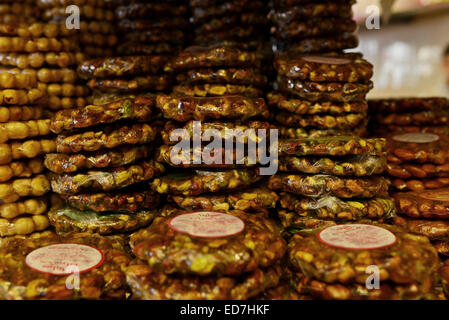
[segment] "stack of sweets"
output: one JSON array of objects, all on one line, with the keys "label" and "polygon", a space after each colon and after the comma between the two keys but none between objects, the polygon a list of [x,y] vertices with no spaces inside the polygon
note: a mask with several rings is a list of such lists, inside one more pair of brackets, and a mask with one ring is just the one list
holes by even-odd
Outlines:
[{"label": "stack of sweets", "polygon": [[372,86],[371,78],[373,74],[373,66],[357,54],[342,54],[338,56],[330,55],[313,55],[279,54],[275,59],[274,64],[278,73],[277,84],[279,90],[268,93],[267,100],[280,131],[280,137],[288,138],[334,136],[339,135],[347,135],[360,136],[365,133],[367,122],[366,112],[368,108],[365,98]]},{"label": "stack of sweets", "polygon": [[119,100],[124,97],[135,97],[144,94],[149,98],[156,92],[171,88],[171,75],[164,73],[162,69],[168,58],[163,55],[131,55],[127,56],[117,56],[87,60],[78,66],[80,78],[87,80],[87,85],[92,91],[89,102],[96,104],[111,102],[115,100]]},{"label": "stack of sweets", "polygon": [[286,252],[286,244],[280,235],[280,229],[263,213],[248,214],[237,210],[224,213],[211,211],[207,212],[202,211],[176,213],[168,217],[157,217],[149,228],[140,230],[131,236],[130,243],[133,252],[137,258],[126,270],[127,281],[132,291],[132,299],[161,300],[243,300],[255,297],[270,288],[277,286],[283,272],[279,262]]},{"label": "stack of sweets", "polygon": [[[250,147],[256,149],[258,145],[269,141],[258,135],[258,129],[265,130],[269,139],[270,124],[264,120],[268,115],[268,110],[263,98],[257,98],[259,91],[255,86],[266,81],[265,77],[255,70],[261,64],[256,53],[243,51],[233,48],[204,48],[194,47],[182,52],[166,65],[166,70],[176,72],[175,78],[186,82],[174,88],[174,93],[170,95],[161,95],[157,97],[157,104],[167,121],[162,132],[162,137],[165,144],[158,151],[157,159],[175,168],[185,168],[181,170],[172,169],[173,173],[154,180],[151,188],[159,193],[169,195],[169,200],[185,210],[228,210],[233,209],[252,210],[273,208],[277,199],[276,195],[265,188],[248,189],[264,178],[259,173],[258,158],[250,157]],[[236,88],[236,95],[230,95],[235,90],[230,88]],[[215,143],[208,144],[212,137]],[[181,144],[188,148],[180,149]]]},{"label": "stack of sweets", "polygon": [[47,93],[47,97],[46,107],[52,113],[58,110],[81,107],[86,105],[88,96],[90,91],[80,80],[76,72],[77,63],[81,62],[84,58],[84,54],[80,52],[76,35],[76,30],[71,29],[67,29],[64,23],[36,23],[28,26],[28,30],[32,33],[37,34],[38,30],[44,35],[48,37],[53,37],[52,41],[60,41],[64,46],[59,49],[59,47],[51,50],[60,50],[55,54],[59,56],[54,63],[50,63],[52,58],[50,53],[48,53],[48,60],[42,67],[36,68],[28,68],[27,72],[34,73],[38,80],[38,87]]},{"label": "stack of sweets", "polygon": [[449,135],[449,131],[448,127],[449,121],[449,100],[442,97],[432,97],[428,98],[407,98],[385,99],[373,99],[368,101],[370,119],[368,129],[372,135],[383,136],[393,132],[413,133],[415,132],[432,133],[444,135]]},{"label": "stack of sweets", "polygon": [[288,258],[293,272],[292,283],[299,294],[321,299],[353,300],[358,299],[370,300],[377,299],[386,300],[441,299],[442,294],[438,287],[438,269],[439,265],[438,254],[426,237],[405,232],[400,228],[383,224],[365,224],[355,223],[327,227],[304,234],[295,234],[288,243]]},{"label": "stack of sweets", "polygon": [[[50,182],[46,176],[43,161],[44,154],[55,151],[55,145],[54,138],[50,136],[50,121],[45,109],[47,99],[46,92],[39,87],[34,71],[21,69],[21,62],[13,67],[1,67],[0,86],[0,173],[0,236],[6,236],[20,234],[27,234],[47,228],[49,224],[46,212],[48,205],[46,195],[50,190]],[[21,23],[17,24],[0,24],[0,54],[4,60],[8,60],[15,63],[25,61],[21,57],[27,58],[34,55],[45,55],[54,51],[61,51],[65,48],[72,46],[67,38],[55,38],[62,30],[56,26],[49,26],[36,23],[29,25]]]},{"label": "stack of sweets", "polygon": [[[50,230],[26,236],[15,236],[2,239],[0,246],[0,267],[2,271],[0,278],[0,299],[5,300],[76,300],[81,299],[98,300],[125,299],[127,291],[126,279],[122,269],[130,263],[131,259],[125,242],[120,236],[111,236],[105,237],[97,234],[83,233],[75,233],[59,236]],[[72,267],[78,267],[76,270],[83,274],[78,287],[70,288],[67,284],[67,272],[74,272]],[[61,267],[61,263],[55,262],[62,255],[68,268]]]},{"label": "stack of sweets", "polygon": [[[153,123],[158,116],[154,95],[129,95],[124,97],[116,97],[105,103],[88,105],[80,109],[61,110],[53,116],[51,124],[52,131],[58,135],[56,141],[57,153],[47,155],[45,161],[47,168],[54,173],[51,183],[53,191],[61,195],[66,202],[67,206],[52,208],[49,214],[51,224],[55,226],[58,233],[74,230],[96,232],[103,234],[128,231],[151,223],[155,213],[155,209],[159,202],[159,196],[147,188],[148,181],[164,172],[163,165],[153,160],[154,151],[154,143],[158,137],[159,125]],[[95,82],[114,83],[137,77],[156,74],[162,69],[165,60],[159,56],[131,56],[130,57],[100,58],[86,61],[79,66],[79,73],[82,78]]]},{"label": "stack of sweets", "polygon": [[189,8],[186,0],[177,0],[145,1],[123,1],[122,5],[118,6],[115,11],[116,19],[118,24],[117,28],[120,35],[119,42],[116,53],[120,55],[130,55],[143,54],[152,55],[156,54],[173,55],[184,47],[190,37]]},{"label": "stack of sweets", "polygon": [[299,229],[312,229],[328,225],[333,225],[353,221],[384,221],[394,215],[394,202],[388,195],[389,181],[381,176],[386,166],[384,139],[366,139],[344,136],[324,138],[288,140],[279,140],[279,173],[270,177],[268,188],[279,192],[281,210],[277,211],[284,227],[287,231],[294,232]]},{"label": "stack of sweets", "polygon": [[425,236],[429,238],[439,253],[445,256],[449,256],[449,189],[438,189],[434,190],[417,191],[403,192],[399,192],[392,195],[395,200],[397,211],[400,216],[394,218],[394,224],[404,228],[409,232]]},{"label": "stack of sweets", "polygon": [[[236,48],[241,50],[254,52],[258,54],[263,62],[261,68],[263,74],[269,77],[271,82],[274,75],[274,71],[272,67],[272,45],[268,37],[269,33],[269,25],[267,17],[268,12],[267,5],[264,0],[227,0],[223,1],[209,0],[190,0],[192,19],[193,36],[192,43],[199,46]],[[235,78],[243,75],[235,74]]]},{"label": "stack of sweets", "polygon": [[447,149],[449,130],[447,126],[449,122],[449,101],[444,98],[401,98],[397,99],[368,100],[369,105],[370,121],[369,127],[371,135],[382,136],[388,138],[387,158],[388,162],[388,173],[392,178],[392,184],[395,190],[406,191],[421,191],[427,189],[436,189],[449,186],[449,153]]},{"label": "stack of sweets", "polygon": [[358,45],[358,41],[357,37],[354,33],[357,27],[356,23],[352,18],[352,5],[356,2],[353,0],[341,0],[329,2],[329,1],[324,2],[304,0],[275,0],[270,3],[271,9],[269,14],[269,18],[271,23],[271,34],[274,38],[275,50],[282,51],[290,51],[299,54],[303,54],[333,52],[342,52],[346,49],[354,48]]},{"label": "stack of sweets", "polygon": [[194,32],[193,44],[202,46],[217,45],[233,46],[242,49],[251,50],[255,50],[260,47],[266,40],[265,38],[268,33],[268,21],[266,15],[266,4],[261,0],[234,0],[222,1],[200,0],[190,0],[192,12],[192,16],[191,20],[193,24]]},{"label": "stack of sweets", "polygon": [[[102,57],[114,55],[116,46],[118,43],[118,38],[116,34],[116,30],[114,10],[117,4],[117,0],[37,0],[37,6],[42,10],[41,19],[52,23],[73,24],[77,32],[78,41],[82,52],[88,57]],[[76,16],[77,11],[73,10],[72,5],[77,6],[79,10],[79,17]]]},{"label": "stack of sweets", "polygon": [[2,1],[2,4],[0,4],[0,23],[32,23],[37,22],[41,14],[40,10],[35,4],[35,0],[8,0],[6,1]]}]

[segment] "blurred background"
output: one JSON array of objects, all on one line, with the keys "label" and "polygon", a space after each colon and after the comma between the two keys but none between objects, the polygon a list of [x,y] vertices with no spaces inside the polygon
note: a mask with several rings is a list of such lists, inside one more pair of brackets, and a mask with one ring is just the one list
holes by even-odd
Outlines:
[{"label": "blurred background", "polygon": [[[358,0],[354,8],[354,16],[359,23],[360,45],[355,51],[362,51],[367,59],[375,65],[375,89],[369,93],[369,98],[384,97],[421,96],[449,96],[449,54],[446,59],[446,72],[445,72],[443,51],[449,46],[449,0]],[[375,8],[379,8],[380,24],[380,29],[367,29],[366,24],[367,19],[372,22],[372,17],[377,14]]]}]

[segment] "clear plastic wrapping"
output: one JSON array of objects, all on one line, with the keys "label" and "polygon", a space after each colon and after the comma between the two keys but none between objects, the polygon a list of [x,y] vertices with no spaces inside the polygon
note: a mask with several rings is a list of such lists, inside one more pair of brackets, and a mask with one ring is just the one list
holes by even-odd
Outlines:
[{"label": "clear plastic wrapping", "polygon": [[350,156],[343,158],[332,158],[324,157],[320,158],[316,157],[283,157],[279,159],[279,170],[285,172],[300,172],[312,174],[327,174],[339,176],[357,176],[357,177],[382,174],[386,168],[387,163],[385,157],[366,155],[359,156]]},{"label": "clear plastic wrapping", "polygon": [[52,226],[55,227],[57,233],[60,234],[68,233],[73,231],[78,232],[86,232],[102,234],[109,234],[117,232],[124,232],[131,231],[150,224],[156,215],[155,210],[142,210],[130,213],[122,212],[108,212],[82,211],[75,208],[68,207],[60,208],[51,208],[48,213],[48,217]]},{"label": "clear plastic wrapping", "polygon": [[276,174],[270,177],[268,187],[273,190],[278,190],[308,197],[319,197],[327,195],[343,198],[367,198],[388,196],[389,181],[383,177],[375,176],[359,178],[350,178],[327,175]]},{"label": "clear plastic wrapping", "polygon": [[[297,270],[301,270],[306,277],[328,283],[358,283],[364,285],[370,274],[366,273],[367,267],[374,265],[378,268],[381,282],[391,282],[397,284],[423,284],[434,277],[439,265],[438,254],[426,237],[412,234],[405,232],[400,228],[383,224],[355,224],[355,227],[367,229],[366,225],[375,229],[377,234],[371,233],[370,241],[377,246],[364,247],[364,243],[370,243],[367,238],[361,242],[351,242],[350,245],[358,246],[357,250],[341,247],[332,246],[321,239],[322,231],[333,227],[318,229],[306,235],[296,234],[290,239],[288,253],[292,266]],[[385,245],[386,236],[384,233],[394,234],[393,239],[387,241],[389,245]],[[338,226],[342,230],[354,224],[347,224]],[[378,231],[383,229],[382,234]]]},{"label": "clear plastic wrapping", "polygon": [[207,277],[189,276],[190,277],[171,275],[167,276],[161,272],[155,272],[148,265],[143,262],[137,262],[126,269],[126,273],[127,281],[131,288],[132,292],[132,299],[151,300],[246,300],[257,295],[266,289],[277,285],[282,272],[280,266],[276,266],[263,269],[257,269],[239,277],[215,277],[211,276]]},{"label": "clear plastic wrapping", "polygon": [[94,170],[81,173],[67,174],[58,175],[54,174],[51,175],[51,182],[52,190],[59,194],[75,194],[83,192],[104,191],[110,191],[120,189],[140,182],[147,181],[163,173],[165,169],[163,165],[153,160],[149,160],[126,166],[111,169],[108,171],[102,171]]},{"label": "clear plastic wrapping", "polygon": [[258,174],[258,168],[249,169],[237,169],[222,171],[193,170],[192,172],[175,173],[166,175],[155,179],[151,182],[151,188],[155,191],[164,194],[194,196],[205,193],[227,192],[237,190],[248,187],[264,178]]},{"label": "clear plastic wrapping", "polygon": [[165,95],[159,95],[157,98],[157,106],[163,113],[166,118],[182,122],[193,120],[211,120],[236,119],[243,121],[253,117],[259,116],[264,118],[268,118],[269,112],[267,106],[263,98],[251,98],[240,96],[204,97],[184,97]]},{"label": "clear plastic wrapping", "polygon": [[[244,229],[239,233],[230,236],[220,237],[199,238],[185,233],[175,231],[170,225],[173,216],[156,218],[149,228],[139,230],[131,236],[130,244],[134,254],[140,259],[145,260],[154,271],[162,271],[167,274],[198,275],[202,276],[213,275],[239,276],[245,273],[275,265],[285,253],[286,244],[280,235],[280,231],[274,222],[259,213],[249,214],[239,211],[230,211],[219,218],[229,217],[233,221],[238,218],[244,225]],[[174,217],[179,217],[183,214],[179,214]]]}]

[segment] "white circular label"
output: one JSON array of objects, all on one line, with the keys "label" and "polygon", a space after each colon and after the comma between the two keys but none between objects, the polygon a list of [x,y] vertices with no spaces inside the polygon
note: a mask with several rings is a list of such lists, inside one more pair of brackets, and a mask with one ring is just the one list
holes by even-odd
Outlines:
[{"label": "white circular label", "polygon": [[25,262],[29,268],[39,272],[57,275],[65,275],[72,274],[75,270],[81,273],[91,270],[101,265],[104,260],[104,256],[102,252],[96,248],[87,245],[68,243],[62,243],[47,246],[34,250],[26,256]]},{"label": "white circular label", "polygon": [[218,212],[209,212],[206,211],[202,212],[197,212],[181,214],[173,218],[169,221],[169,227],[178,232],[187,234],[194,237],[213,238],[227,237],[230,236],[235,235],[243,231],[245,226],[244,222],[239,218],[232,215]]},{"label": "white circular label", "polygon": [[376,249],[386,247],[394,244],[397,240],[395,235],[391,232],[383,228],[371,225],[359,224],[346,224],[344,225],[337,225],[326,228],[319,232],[317,236],[319,240],[327,245],[339,248],[360,250],[367,249]]},{"label": "white circular label", "polygon": [[407,134],[395,135],[393,138],[393,140],[400,142],[421,143],[427,143],[434,142],[439,140],[439,136],[434,134],[426,133],[405,133]]},{"label": "white circular label", "polygon": [[351,60],[343,58],[337,58],[321,56],[305,56],[304,55],[303,60],[314,63],[326,64],[330,64],[339,65],[348,64],[352,61]]}]

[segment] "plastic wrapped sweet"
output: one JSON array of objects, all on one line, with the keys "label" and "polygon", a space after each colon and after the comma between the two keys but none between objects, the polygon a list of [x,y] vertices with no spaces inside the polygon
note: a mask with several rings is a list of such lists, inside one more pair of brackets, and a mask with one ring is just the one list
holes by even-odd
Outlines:
[{"label": "plastic wrapped sweet", "polygon": [[286,244],[274,222],[257,213],[249,214],[239,211],[231,211],[226,213],[198,211],[156,218],[149,228],[139,230],[131,236],[130,243],[133,252],[138,258],[146,261],[153,270],[163,272],[167,274],[200,275],[200,276],[217,275],[237,276],[261,268],[266,268],[275,264],[285,254]]},{"label": "plastic wrapped sweet", "polygon": [[176,81],[179,83],[217,83],[226,84],[247,85],[251,85],[257,87],[265,87],[268,81],[266,76],[261,73],[256,69],[250,68],[203,68],[190,70],[176,75]]},{"label": "plastic wrapped sweet", "polygon": [[237,15],[232,15],[218,16],[213,18],[198,25],[194,29],[195,33],[199,35],[202,34],[206,35],[211,32],[215,32],[225,30],[230,31],[228,30],[234,26],[237,26],[249,28],[252,26],[262,27],[268,23],[267,17],[266,17],[258,13],[252,12],[244,12]]},{"label": "plastic wrapped sweet", "polygon": [[319,37],[306,38],[293,41],[295,42],[289,43],[286,47],[287,51],[293,54],[310,54],[328,52],[340,52],[346,49],[350,49],[358,47],[359,42],[357,36],[351,33],[344,33],[340,35]]},{"label": "plastic wrapped sweet", "polygon": [[280,174],[275,174],[269,178],[268,187],[273,190],[289,192],[295,194],[310,197],[333,196],[341,198],[367,198],[388,196],[389,181],[382,177],[377,176],[358,178],[354,178],[340,177],[328,175]]},{"label": "plastic wrapped sweet", "polygon": [[[170,165],[171,167],[184,168],[220,169],[224,170],[229,169],[251,167],[260,166],[261,164],[256,157],[252,157],[236,152],[229,153],[225,148],[216,149],[216,148],[211,149],[206,147],[192,148],[187,152],[184,150],[179,150],[177,146],[172,146],[162,145],[156,152],[155,157],[156,161]],[[199,163],[195,160],[198,159],[198,155],[202,155],[202,161]]]},{"label": "plastic wrapped sweet", "polygon": [[308,19],[304,21],[296,20],[284,25],[279,25],[272,27],[271,34],[277,38],[286,40],[299,39],[311,37],[329,36],[355,32],[357,28],[356,22],[351,18],[338,18],[329,17],[321,19],[317,18],[315,19]]},{"label": "plastic wrapped sweet", "polygon": [[16,159],[33,158],[49,153],[56,151],[56,145],[54,140],[48,139],[42,139],[38,140],[15,141],[5,144],[0,144],[0,164],[7,164],[11,162]]},{"label": "plastic wrapped sweet", "polygon": [[446,110],[440,110],[436,111],[424,111],[413,113],[402,113],[378,114],[373,117],[373,121],[380,124],[385,125],[412,126],[444,126],[449,124],[449,112]]},{"label": "plastic wrapped sweet", "polygon": [[211,67],[260,67],[260,62],[258,55],[254,52],[248,52],[233,48],[227,48],[221,47],[213,48],[193,46],[195,47],[188,47],[165,65],[164,71],[169,72],[180,72],[191,69]]},{"label": "plastic wrapped sweet", "polygon": [[247,86],[230,84],[207,84],[182,85],[178,85],[173,87],[173,91],[175,94],[188,96],[207,97],[223,96],[234,95],[239,95],[247,97],[252,97],[254,98],[263,96],[263,91],[257,88],[251,86]]},{"label": "plastic wrapped sweet", "polygon": [[151,209],[157,207],[160,201],[160,195],[150,190],[137,191],[139,187],[134,187],[129,190],[122,190],[118,192],[104,193],[93,193],[63,196],[65,201],[66,199],[67,204],[74,208],[85,211],[105,212],[109,211],[122,212],[136,212],[142,209]]},{"label": "plastic wrapped sweet", "polygon": [[75,208],[68,207],[60,208],[56,207],[51,209],[48,213],[48,217],[51,224],[55,229],[58,234],[62,234],[74,231],[75,232],[86,232],[102,234],[109,234],[117,232],[124,232],[131,231],[150,224],[156,215],[156,212],[152,210],[141,210],[134,212],[108,212],[82,211]]},{"label": "plastic wrapped sweet", "polygon": [[92,79],[87,82],[88,87],[93,90],[97,90],[102,92],[121,93],[127,93],[147,91],[153,90],[156,91],[161,91],[165,90],[169,88],[171,84],[171,76],[162,74],[164,75],[151,75],[129,78],[122,78],[100,79]]},{"label": "plastic wrapped sweet", "polygon": [[326,114],[335,115],[350,113],[364,113],[368,110],[368,106],[366,102],[345,102],[341,103],[335,102],[312,102],[304,99],[300,99],[292,97],[288,97],[280,92],[274,91],[267,94],[267,102],[269,106],[275,106],[294,114],[301,115]]},{"label": "plastic wrapped sweet", "polygon": [[287,232],[294,233],[300,230],[313,230],[330,226],[338,225],[338,221],[333,220],[329,219],[323,219],[312,216],[300,216],[295,212],[291,212],[284,210],[278,210],[278,215],[282,225]]},{"label": "plastic wrapped sweet", "polygon": [[184,5],[179,5],[165,2],[151,3],[152,2],[147,3],[130,3],[126,5],[117,7],[115,11],[116,16],[118,19],[133,18],[140,18],[172,16],[183,16],[188,13],[188,7]]},{"label": "plastic wrapped sweet", "polygon": [[344,130],[338,129],[326,129],[304,128],[277,126],[279,130],[279,138],[284,139],[291,139],[306,138],[313,139],[326,137],[347,136],[357,136],[359,137],[366,136],[367,131],[366,126],[366,121],[364,121],[361,126],[356,127],[351,129]]},{"label": "plastic wrapped sweet", "polygon": [[295,289],[288,283],[281,281],[278,286],[268,289],[254,298],[254,300],[312,300],[312,298],[305,294],[301,294],[297,293]]},{"label": "plastic wrapped sweet", "polygon": [[294,212],[299,216],[304,217],[314,217],[322,219],[338,220],[342,221],[357,220],[366,218],[371,219],[392,218],[396,212],[394,201],[390,198],[376,198],[364,200],[355,199],[353,200],[345,200],[330,196],[325,196],[317,198],[298,197],[292,194],[283,192],[279,194],[281,207]]},{"label": "plastic wrapped sweet", "polygon": [[55,173],[70,173],[86,169],[118,167],[131,164],[150,157],[153,153],[153,147],[150,145],[141,145],[137,146],[124,146],[114,149],[105,151],[101,150],[93,153],[83,154],[72,154],[70,155],[59,153],[46,154],[45,159],[45,167]]},{"label": "plastic wrapped sweet", "polygon": [[431,111],[438,111],[445,110],[449,109],[449,102],[446,98],[438,97],[431,97],[427,98],[407,98],[385,99],[374,99],[368,100],[369,107],[370,113],[397,113],[418,111],[419,112],[426,110]]},{"label": "plastic wrapped sweet", "polygon": [[51,186],[53,191],[59,194],[73,194],[97,191],[110,191],[120,189],[140,182],[147,181],[163,173],[165,169],[163,165],[153,160],[147,160],[131,165],[113,168],[107,171],[103,171],[93,170],[80,173],[56,175],[51,173]]},{"label": "plastic wrapped sweet", "polygon": [[321,100],[337,102],[345,102],[364,101],[368,92],[372,89],[373,85],[371,81],[364,83],[351,83],[329,82],[307,82],[280,76],[278,78],[279,89],[283,92],[304,99],[315,102]]},{"label": "plastic wrapped sweet", "polygon": [[85,61],[78,66],[78,73],[81,78],[85,79],[94,78],[120,77],[125,76],[133,76],[149,74],[156,74],[160,72],[167,59],[163,56],[124,56],[120,57],[99,58]]},{"label": "plastic wrapped sweet", "polygon": [[296,155],[296,156],[317,155],[342,156],[351,155],[383,155],[386,149],[386,140],[381,138],[367,139],[350,136],[340,136],[336,137],[330,137],[299,139],[279,140],[279,156]]},{"label": "plastic wrapped sweet", "polygon": [[448,187],[443,189],[429,190],[412,192],[398,193],[393,193],[392,195],[395,201],[398,213],[406,215],[415,218],[424,218],[449,219],[449,191]]},{"label": "plastic wrapped sweet", "polygon": [[374,122],[370,124],[375,126],[370,128],[372,133],[378,136],[387,136],[393,132],[398,133],[396,134],[403,133],[431,133],[442,136],[445,135],[449,135],[449,126],[431,126],[433,127],[425,126],[410,126],[388,125],[376,126]]},{"label": "plastic wrapped sweet", "polygon": [[9,203],[14,202],[24,197],[38,197],[43,195],[50,191],[50,183],[47,177],[43,174],[39,174],[30,178],[21,178],[6,182],[0,184],[0,200],[4,203]]},{"label": "plastic wrapped sweet", "polygon": [[258,12],[262,10],[266,4],[261,1],[255,0],[257,1],[226,1],[214,4],[205,8],[203,6],[199,7],[192,5],[193,9],[193,16],[191,20],[194,24],[200,24],[205,22],[215,17],[219,17],[225,15],[239,15],[246,11],[247,12]]},{"label": "plastic wrapped sweet", "polygon": [[375,265],[379,269],[380,283],[389,282],[397,284],[425,284],[434,277],[439,265],[438,254],[426,237],[412,234],[405,232],[400,228],[383,224],[359,224],[355,223],[327,227],[323,229],[318,229],[306,235],[296,234],[290,239],[288,253],[290,262],[295,269],[300,270],[309,278],[328,283],[358,283],[364,285],[370,274],[365,272],[369,266]]},{"label": "plastic wrapped sweet", "polygon": [[355,176],[357,177],[382,174],[386,168],[387,163],[385,158],[380,156],[363,155],[359,156],[350,156],[337,158],[321,157],[296,157],[292,156],[279,158],[279,171],[286,172],[300,172],[312,174],[326,174],[340,176]]},{"label": "plastic wrapped sweet", "polygon": [[447,149],[448,139],[447,137],[431,133],[401,133],[392,135],[388,138],[387,151],[387,159],[389,163],[398,164],[409,162],[423,163],[428,162],[435,164],[443,164],[449,162],[449,150]]},{"label": "plastic wrapped sweet", "polygon": [[248,169],[237,169],[222,171],[195,170],[188,172],[172,173],[153,180],[150,185],[153,190],[159,193],[164,194],[190,196],[196,196],[204,193],[229,192],[245,188],[261,180],[264,177],[258,174],[258,169],[254,168],[255,169],[246,168]]},{"label": "plastic wrapped sweet", "polygon": [[258,211],[258,210],[274,208],[279,198],[276,193],[262,187],[257,187],[242,191],[225,194],[207,194],[199,196],[168,196],[168,200],[174,202],[181,208],[187,210],[225,210]]},{"label": "plastic wrapped sweet", "polygon": [[430,220],[416,219],[412,219],[405,217],[394,217],[393,224],[402,228],[408,232],[428,237],[431,240],[449,240],[449,221],[443,220]]},{"label": "plastic wrapped sweet", "polygon": [[[206,122],[202,121],[200,128],[194,119],[185,123],[180,123],[172,121],[166,121],[161,133],[163,141],[166,145],[172,145],[176,144],[183,139],[187,139],[192,140],[197,131],[193,129],[200,131],[202,136],[209,130],[215,130],[214,133],[219,133],[223,141],[234,139],[243,143],[256,143],[262,141],[262,137],[258,135],[258,130],[266,130],[264,132],[268,132],[272,129],[276,129],[277,127],[265,121],[250,120],[246,122],[236,121],[229,122],[215,121]],[[178,128],[185,130],[181,138],[176,133]],[[169,140],[171,136],[175,139],[173,141]]]},{"label": "plastic wrapped sweet", "polygon": [[237,42],[245,41],[264,29],[257,25],[233,25],[219,31],[214,31],[204,32],[195,28],[194,29],[193,43],[199,45],[206,45],[218,43],[225,40],[230,39]]},{"label": "plastic wrapped sweet", "polygon": [[168,43],[154,43],[144,44],[132,42],[125,42],[118,45],[116,50],[118,54],[123,55],[136,55],[140,54],[151,55],[158,55],[176,52],[181,50],[181,46]]},{"label": "plastic wrapped sweet", "polygon": [[411,163],[393,164],[391,163],[387,165],[387,171],[390,176],[396,177],[402,179],[420,178],[419,179],[438,177],[449,177],[449,163],[438,165],[427,163],[421,164]]},{"label": "plastic wrapped sweet", "polygon": [[162,31],[162,33],[160,29],[150,29],[146,30],[141,30],[135,31],[131,33],[126,33],[124,36],[125,41],[131,41],[135,43],[153,43],[168,42],[174,44],[178,44],[182,45],[185,41],[187,37],[184,30],[179,29],[167,30]]},{"label": "plastic wrapped sweet", "polygon": [[236,95],[220,97],[185,97],[165,95],[158,95],[156,99],[156,105],[163,113],[165,118],[171,119],[182,122],[190,120],[233,119],[245,120],[256,116],[267,117],[269,113],[267,107],[263,98],[250,98]]},{"label": "plastic wrapped sweet", "polygon": [[126,98],[100,105],[88,105],[83,108],[70,110],[64,110],[57,112],[55,116],[52,117],[51,130],[55,133],[59,134],[64,130],[72,130],[78,128],[84,128],[100,124],[106,124],[113,123],[119,120],[124,120],[147,121],[151,120],[154,115],[155,98],[151,96],[138,96],[136,97]]},{"label": "plastic wrapped sweet", "polygon": [[423,300],[432,300],[441,299],[433,293],[432,282],[430,278],[423,284],[414,283],[408,284],[397,284],[381,281],[379,289],[368,289],[365,284],[353,283],[344,285],[337,283],[330,284],[325,282],[309,279],[300,273],[296,273],[293,282],[294,282],[298,293],[303,295],[307,295],[316,299],[331,300]]},{"label": "plastic wrapped sweet", "polygon": [[161,272],[155,271],[144,262],[137,261],[126,269],[127,282],[132,291],[132,299],[151,300],[246,300],[257,295],[266,289],[277,285],[282,272],[281,268],[278,265],[264,269],[257,269],[246,274],[236,277],[228,277],[224,276],[216,277],[211,276],[207,277],[190,276],[186,277],[182,277],[174,275],[166,275]]},{"label": "plastic wrapped sweet", "polygon": [[293,79],[298,79],[303,81],[326,82],[349,82],[353,83],[369,81],[373,74],[373,66],[367,61],[361,58],[354,59],[343,55],[336,57],[323,55],[303,56],[293,56],[286,54],[279,54],[275,60],[274,65],[279,75]]},{"label": "plastic wrapped sweet", "polygon": [[[2,299],[12,300],[35,299],[49,299],[53,300],[72,299],[124,299],[126,291],[126,279],[121,269],[129,264],[130,258],[126,252],[122,241],[111,237],[102,237],[98,235],[87,233],[72,234],[67,236],[58,236],[50,232],[44,232],[40,234],[34,234],[28,237],[18,236],[2,239],[0,243],[2,274],[0,278],[0,295]],[[53,249],[57,249],[67,252],[72,265],[77,266],[81,271],[85,271],[80,278],[79,289],[69,289],[66,284],[69,274],[64,272],[65,268],[54,254]],[[61,267],[48,269],[42,266],[45,261]],[[41,252],[45,254],[42,262],[35,256]]]},{"label": "plastic wrapped sweet", "polygon": [[61,153],[76,153],[86,151],[91,152],[106,148],[109,149],[124,145],[136,145],[149,143],[155,140],[158,134],[158,127],[145,123],[144,124],[122,125],[124,126],[116,125],[107,126],[93,131],[87,131],[77,134],[71,135],[70,133],[58,135],[56,139],[57,151]]},{"label": "plastic wrapped sweet", "polygon": [[292,6],[288,8],[281,10],[271,11],[269,15],[270,20],[275,24],[287,24],[295,20],[300,20],[310,18],[321,17],[328,17],[351,18],[352,14],[351,3],[345,4],[339,3],[327,2],[325,3],[307,3],[296,6]]},{"label": "plastic wrapped sweet", "polygon": [[278,111],[275,115],[276,122],[280,124],[288,127],[292,127],[296,126],[305,128],[310,127],[318,129],[330,129],[345,130],[349,131],[353,128],[356,128],[363,124],[366,118],[366,114],[360,113],[350,113],[339,115],[318,114],[312,115],[298,115],[283,111]]},{"label": "plastic wrapped sweet", "polygon": [[45,169],[44,162],[43,164],[43,159],[39,158],[29,159],[31,160],[19,161],[14,161],[8,164],[0,165],[0,182],[5,182],[13,178],[27,178],[37,174],[42,173]]},{"label": "plastic wrapped sweet", "polygon": [[169,17],[155,20],[151,19],[121,19],[116,23],[118,23],[117,28],[121,33],[128,33],[137,31],[158,30],[159,28],[159,31],[164,30],[176,29],[185,30],[189,28],[189,22],[187,18],[183,17]]},{"label": "plastic wrapped sweet", "polygon": [[445,177],[439,177],[441,178],[419,179],[391,179],[391,183],[394,188],[399,191],[423,191],[429,189],[438,189],[443,188],[449,186],[449,178]]}]

